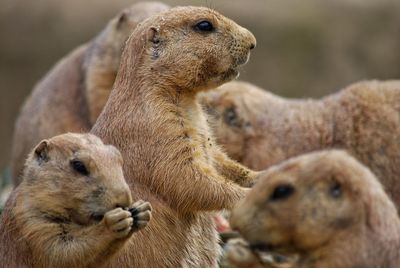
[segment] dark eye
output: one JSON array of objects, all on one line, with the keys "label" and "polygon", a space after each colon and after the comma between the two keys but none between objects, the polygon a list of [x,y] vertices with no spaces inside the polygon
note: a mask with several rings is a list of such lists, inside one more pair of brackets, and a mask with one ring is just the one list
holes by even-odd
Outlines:
[{"label": "dark eye", "polygon": [[79,160],[71,160],[71,162],[70,162],[73,169],[79,173],[86,176],[89,175],[89,172],[83,162]]},{"label": "dark eye", "polygon": [[196,30],[206,32],[210,32],[214,30],[214,27],[211,22],[205,20],[203,21],[202,21],[196,24],[195,27]]},{"label": "dark eye", "polygon": [[271,196],[270,197],[270,201],[275,201],[285,199],[289,197],[294,191],[294,187],[288,184],[282,184],[284,185],[280,185],[275,188]]},{"label": "dark eye", "polygon": [[334,182],[329,189],[329,194],[334,198],[340,198],[342,194],[342,191],[341,184],[337,182]]},{"label": "dark eye", "polygon": [[225,123],[231,126],[236,127],[240,127],[240,121],[234,108],[232,107],[227,109],[226,109],[224,113],[224,119]]}]

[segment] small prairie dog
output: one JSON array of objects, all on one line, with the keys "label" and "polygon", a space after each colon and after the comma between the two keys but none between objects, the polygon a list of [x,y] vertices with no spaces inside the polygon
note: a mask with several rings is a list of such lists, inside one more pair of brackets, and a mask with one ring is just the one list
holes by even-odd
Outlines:
[{"label": "small prairie dog", "polygon": [[12,148],[11,164],[12,178],[15,186],[20,183],[24,163],[28,154],[39,141],[57,135],[68,132],[88,132],[93,125],[105,104],[112,88],[119,66],[120,59],[125,42],[136,26],[146,18],[165,10],[170,7],[160,2],[139,2],[123,10],[107,24],[105,28],[92,40],[86,44],[80,46],[64,57],[37,83],[25,102],[16,121],[15,125]]},{"label": "small prairie dog", "polygon": [[97,267],[107,264],[112,258],[124,245],[134,232],[145,227],[151,218],[151,207],[148,202],[138,201],[132,205],[132,198],[130,190],[124,178],[122,168],[123,161],[120,153],[115,147],[103,144],[101,140],[92,134],[73,134],[69,133],[57,136],[40,142],[30,154],[26,162],[22,183],[13,191],[6,204],[4,212],[1,216],[0,233],[0,263],[5,267]]},{"label": "small prairie dog", "polygon": [[148,228],[143,230],[144,238],[133,236],[128,247],[114,263],[114,267],[216,267],[219,249],[217,233],[211,216],[215,210],[230,209],[246,194],[258,173],[248,169],[227,157],[216,145],[210,131],[204,114],[196,98],[197,93],[214,88],[237,77],[240,69],[249,59],[251,49],[255,48],[256,40],[252,33],[214,10],[202,7],[187,7],[174,8],[147,19],[136,28],[128,40],[121,58],[121,65],[108,101],[91,131],[107,143],[114,145],[121,151],[125,161],[124,170],[128,183],[134,185],[131,189],[133,194],[151,202],[154,208],[154,217]]},{"label": "small prairie dog", "polygon": [[202,95],[200,100],[205,106],[211,117],[217,142],[224,148],[230,157],[255,170],[262,170],[291,157],[322,149],[344,149],[365,165],[369,167],[382,183],[385,189],[396,205],[400,206],[400,144],[398,134],[400,130],[400,81],[367,81],[353,84],[338,92],[320,99],[292,99],[282,98],[249,83],[241,82],[231,82],[223,85],[218,89]]},{"label": "small prairie dog", "polygon": [[[400,266],[400,222],[396,208],[370,170],[344,151],[333,150],[312,153],[293,158],[271,168],[264,172],[249,194],[232,212],[230,221],[232,228],[238,230],[248,243],[251,250],[256,253],[248,257],[273,252],[296,257],[293,267],[300,268],[352,268],[356,267],[371,268],[381,267],[395,268]],[[234,259],[237,263],[240,258],[236,255]]]}]

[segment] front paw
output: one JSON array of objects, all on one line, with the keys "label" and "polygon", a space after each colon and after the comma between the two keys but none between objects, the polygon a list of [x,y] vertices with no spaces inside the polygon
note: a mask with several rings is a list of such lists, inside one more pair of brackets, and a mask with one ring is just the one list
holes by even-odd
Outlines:
[{"label": "front paw", "polygon": [[118,238],[123,238],[127,236],[131,233],[133,221],[133,219],[130,212],[122,209],[123,208],[117,208],[107,212],[104,216],[104,221],[106,226],[111,232],[114,237],[120,239]]},{"label": "front paw", "polygon": [[224,256],[223,256],[226,267],[239,268],[245,268],[249,267],[253,268],[264,267],[260,262],[256,255],[251,251],[247,242],[240,238],[232,239],[228,241],[224,248]]},{"label": "front paw", "polygon": [[142,200],[138,200],[140,201],[135,202],[129,210],[133,218],[133,231],[136,231],[146,227],[150,220],[151,220],[152,214],[151,215],[152,208],[149,202],[146,202]]}]

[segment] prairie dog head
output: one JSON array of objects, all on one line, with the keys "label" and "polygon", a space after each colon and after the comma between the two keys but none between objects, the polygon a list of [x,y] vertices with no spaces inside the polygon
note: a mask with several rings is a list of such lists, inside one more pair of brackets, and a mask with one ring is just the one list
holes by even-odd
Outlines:
[{"label": "prairie dog head", "polygon": [[124,9],[108,23],[104,31],[101,32],[94,42],[93,49],[91,55],[95,54],[98,57],[89,57],[86,61],[87,66],[94,61],[105,64],[104,68],[112,68],[116,73],[118,69],[121,56],[126,41],[138,24],[147,18],[170,8],[168,5],[160,2],[138,2]]},{"label": "prairie dog head", "polygon": [[291,106],[287,105],[287,101],[264,90],[250,83],[242,81],[232,81],[213,90],[202,93],[198,98],[200,102],[209,116],[217,142],[221,145],[230,157],[253,169],[262,170],[287,158],[287,149],[283,145],[282,137],[288,135],[286,134],[291,125],[286,122],[283,115],[290,113]]},{"label": "prairie dog head", "polygon": [[248,144],[247,143],[250,139],[254,139],[256,135],[255,131],[258,124],[257,119],[257,111],[261,112],[263,106],[266,105],[263,101],[265,97],[265,92],[250,83],[239,81],[232,81],[213,90],[201,93],[198,97],[199,102],[201,103],[211,120],[217,142],[222,146],[230,157],[238,161],[243,161],[245,156],[245,151]]},{"label": "prairie dog head", "polygon": [[121,68],[125,68],[120,73],[124,74],[134,69],[135,75],[158,84],[162,87],[173,88],[177,90],[190,90],[195,92],[216,87],[238,76],[239,72],[239,67],[248,61],[251,49],[255,47],[256,43],[255,37],[247,30],[215,11],[205,7],[176,7],[147,19],[139,25],[128,40],[122,58]]},{"label": "prairie dog head", "polygon": [[114,146],[106,145],[96,136],[89,134],[76,134],[68,133],[41,141],[30,154],[27,160],[24,175],[24,179],[20,187],[22,192],[20,201],[26,206],[35,209],[82,224],[87,224],[101,220],[105,212],[118,207],[129,207],[132,202],[131,192],[124,178],[122,167],[123,161],[120,153]]},{"label": "prairie dog head", "polygon": [[279,251],[284,253],[307,252],[329,245],[333,241],[345,237],[349,240],[356,233],[367,228],[381,228],[382,220],[381,215],[393,215],[397,217],[396,209],[384,192],[381,185],[370,171],[352,157],[343,151],[332,150],[307,154],[287,161],[266,171],[242,203],[233,211],[231,221],[232,228],[238,229],[253,248],[263,251]]}]

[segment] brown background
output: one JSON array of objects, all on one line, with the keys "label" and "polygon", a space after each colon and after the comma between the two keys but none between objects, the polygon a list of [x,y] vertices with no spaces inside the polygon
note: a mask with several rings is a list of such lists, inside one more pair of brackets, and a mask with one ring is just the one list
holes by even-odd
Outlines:
[{"label": "brown background", "polygon": [[[400,77],[400,1],[396,0],[251,0],[244,1],[234,0],[166,1],[169,5],[200,5],[214,8],[251,30],[257,38],[257,48],[253,51],[250,62],[242,72],[241,79],[250,81],[283,96],[294,97],[320,97],[361,79],[391,79]],[[42,0],[0,0],[0,166],[0,170],[7,166],[9,158],[11,137],[14,122],[21,104],[37,80],[41,78],[57,60],[78,45],[89,40],[122,8],[136,1],[116,0],[70,0],[66,1]]]}]

